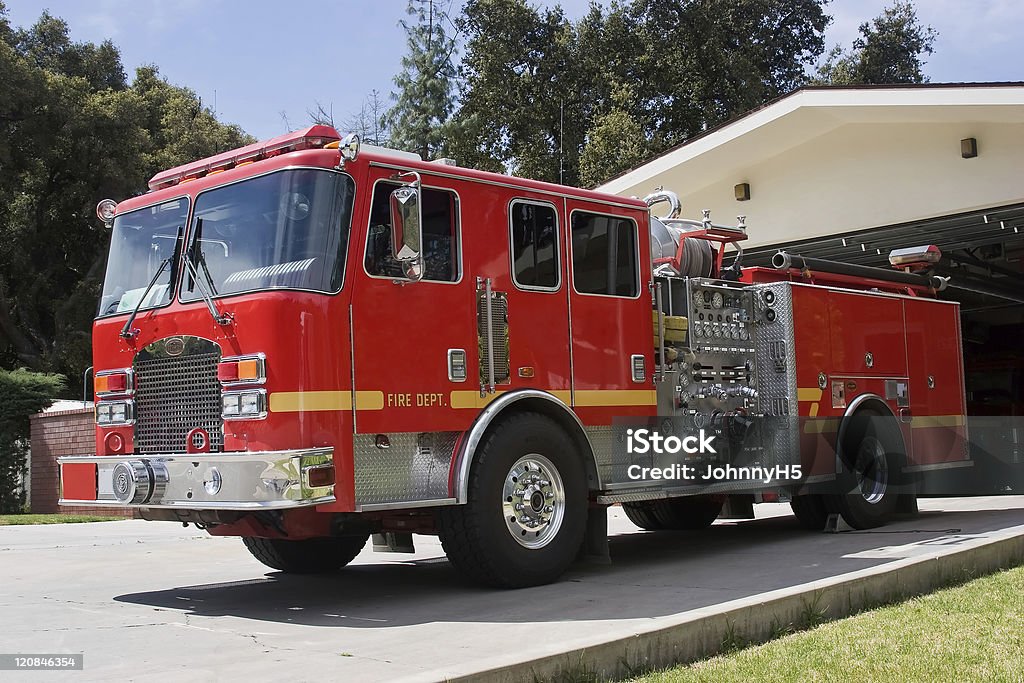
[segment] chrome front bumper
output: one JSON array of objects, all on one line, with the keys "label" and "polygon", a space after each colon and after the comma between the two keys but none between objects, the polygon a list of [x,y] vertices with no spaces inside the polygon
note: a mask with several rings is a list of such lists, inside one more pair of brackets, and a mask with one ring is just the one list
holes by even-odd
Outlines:
[{"label": "chrome front bumper", "polygon": [[[330,485],[311,485],[310,474],[323,475],[319,470],[333,467],[333,447],[298,450],[188,454],[160,454],[109,456],[74,456],[58,458],[61,474],[61,505],[107,506],[125,508],[165,508],[189,510],[257,510],[295,508],[335,502],[333,476],[329,476]],[[69,499],[64,497],[64,466],[95,464],[96,500]]]}]

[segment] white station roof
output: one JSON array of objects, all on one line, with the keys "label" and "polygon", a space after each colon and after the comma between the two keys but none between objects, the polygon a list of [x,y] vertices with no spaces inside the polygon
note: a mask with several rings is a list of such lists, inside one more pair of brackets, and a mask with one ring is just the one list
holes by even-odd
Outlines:
[{"label": "white station roof", "polygon": [[1024,83],[972,83],[968,84],[927,84],[900,86],[806,87],[695,137],[653,160],[611,180],[595,189],[616,194],[647,194],[652,184],[663,184],[668,189],[703,187],[718,179],[730,178],[738,167],[749,166],[778,155],[808,140],[848,124],[920,124],[961,122],[1005,124],[1024,124]]}]

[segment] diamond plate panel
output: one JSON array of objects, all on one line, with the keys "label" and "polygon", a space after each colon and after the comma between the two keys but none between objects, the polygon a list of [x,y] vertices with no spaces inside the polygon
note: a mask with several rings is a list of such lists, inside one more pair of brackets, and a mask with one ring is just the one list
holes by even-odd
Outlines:
[{"label": "diamond plate panel", "polygon": [[449,498],[448,484],[450,466],[459,432],[437,432],[433,433],[401,433],[387,434],[391,447],[383,450],[375,445],[376,435],[354,435],[354,465],[355,499],[357,505],[376,505],[396,503],[411,503]]},{"label": "diamond plate panel", "polygon": [[[796,363],[794,343],[794,323],[791,284],[782,282],[753,286],[756,315],[760,323],[756,339],[755,354],[758,388],[764,413],[764,445],[766,450],[764,464],[770,467],[776,465],[800,464],[798,409],[796,378]],[[768,323],[766,315],[769,309],[774,311],[774,321]],[[774,296],[772,304],[766,303]]]},{"label": "diamond plate panel", "polygon": [[622,437],[621,429],[617,435],[615,428],[611,426],[585,426],[585,431],[594,452],[595,460],[602,488],[606,489],[613,484],[630,483],[637,484],[627,476],[627,468],[635,462],[639,462],[641,456],[636,456],[631,460]]}]

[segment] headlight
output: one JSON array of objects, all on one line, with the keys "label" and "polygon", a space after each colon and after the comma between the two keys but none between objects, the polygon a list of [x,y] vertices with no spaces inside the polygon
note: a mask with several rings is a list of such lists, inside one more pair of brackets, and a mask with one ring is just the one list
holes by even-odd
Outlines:
[{"label": "headlight", "polygon": [[240,415],[240,408],[241,396],[238,394],[224,394],[222,400],[222,410],[224,418],[231,417]]},{"label": "headlight", "polygon": [[225,392],[222,396],[222,415],[225,420],[240,419],[261,419],[267,416],[267,403],[265,389],[241,391]]},{"label": "headlight", "polygon": [[133,403],[129,400],[123,401],[106,401],[97,403],[96,408],[96,423],[101,426],[110,426],[131,424],[134,419]]}]

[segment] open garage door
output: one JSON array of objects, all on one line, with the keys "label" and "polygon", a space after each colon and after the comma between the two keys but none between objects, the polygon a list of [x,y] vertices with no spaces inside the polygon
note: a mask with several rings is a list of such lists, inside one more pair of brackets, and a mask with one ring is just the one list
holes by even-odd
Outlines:
[{"label": "open garage door", "polygon": [[960,301],[967,394],[967,411],[971,421],[972,455],[986,474],[975,483],[987,493],[1021,489],[1021,472],[1024,468],[1024,204],[1014,204],[896,225],[753,249],[744,254],[744,265],[770,265],[771,256],[780,249],[804,256],[879,267],[889,267],[888,254],[893,249],[933,244],[939,247],[943,255],[935,273],[950,277],[950,285],[939,297]]}]

